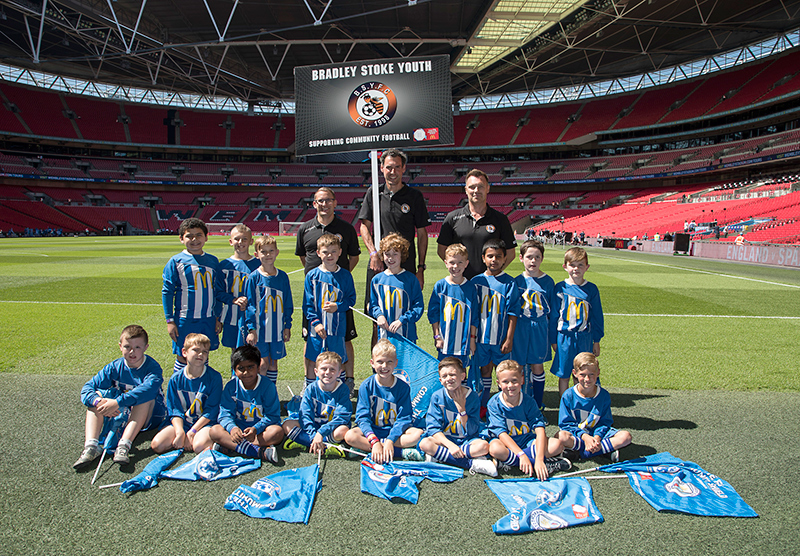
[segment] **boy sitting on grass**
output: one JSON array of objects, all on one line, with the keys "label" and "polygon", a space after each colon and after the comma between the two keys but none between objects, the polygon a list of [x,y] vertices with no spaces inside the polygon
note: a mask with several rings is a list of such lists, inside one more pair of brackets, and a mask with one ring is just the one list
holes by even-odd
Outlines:
[{"label": "boy sitting on grass", "polygon": [[559,414],[559,432],[557,436],[567,449],[567,455],[576,459],[585,459],[608,453],[611,461],[615,463],[619,461],[619,449],[631,443],[632,437],[628,431],[614,429],[609,393],[597,384],[600,372],[598,359],[593,353],[585,352],[579,354],[574,358],[573,375],[576,384],[565,392],[561,398]]},{"label": "boy sitting on grass", "polygon": [[356,427],[347,432],[344,439],[350,446],[369,453],[376,463],[390,462],[396,459],[422,460],[422,454],[416,447],[422,433],[421,429],[412,426],[412,411],[410,387],[406,382],[393,374],[398,362],[395,347],[388,339],[378,340],[373,348],[370,363],[375,373],[362,382],[359,389],[356,411]]},{"label": "boy sitting on grass", "polygon": [[[133,441],[140,431],[159,427],[167,414],[162,389],[163,373],[159,364],[144,352],[148,349],[148,334],[140,325],[129,325],[123,329],[119,341],[122,356],[108,364],[83,386],[81,393],[81,401],[87,408],[85,427],[85,446],[78,460],[73,464],[73,468],[81,468],[95,460],[103,452],[98,441],[105,419],[117,416],[121,410],[130,409],[130,415],[114,454],[113,462],[124,464],[129,463],[129,452]],[[114,388],[118,394],[114,398],[104,397],[98,391],[107,391]]]},{"label": "boy sitting on grass", "polygon": [[426,435],[419,443],[420,449],[427,454],[426,460],[439,462],[457,466],[475,472],[497,477],[497,469],[493,462],[485,458],[489,451],[489,443],[478,436],[481,426],[479,415],[480,405],[480,397],[470,388],[463,386],[462,383],[467,377],[460,358],[447,357],[439,363],[439,379],[442,387],[432,395],[426,418]]},{"label": "boy sitting on grass", "polygon": [[217,420],[222,390],[222,379],[220,373],[207,365],[211,342],[208,337],[202,334],[188,334],[181,352],[187,363],[185,367],[170,378],[167,391],[167,411],[170,423],[159,431],[152,440],[151,447],[156,453],[164,453],[173,449],[193,450],[196,454],[212,446],[213,442],[209,436],[210,426]]},{"label": "boy sitting on grass", "polygon": [[488,405],[489,431],[495,438],[490,442],[489,451],[499,468],[519,467],[523,473],[531,476],[535,473],[539,480],[544,481],[555,471],[566,471],[572,466],[566,458],[557,457],[563,450],[563,443],[556,438],[548,438],[545,432],[546,422],[533,398],[522,393],[524,378],[521,366],[513,360],[507,360],[500,363],[496,370],[499,392],[491,398]]},{"label": "boy sitting on grass", "polygon": [[261,354],[255,346],[245,345],[234,349],[231,358],[231,363],[235,376],[225,386],[221,396],[218,424],[213,425],[209,432],[211,440],[225,449],[236,452],[244,456],[277,463],[276,444],[283,439],[283,432],[280,426],[280,408],[278,395],[274,383],[258,373],[261,362]]},{"label": "boy sitting on grass", "polygon": [[314,454],[323,453],[327,456],[345,457],[344,451],[334,445],[326,448],[325,443],[342,442],[349,429],[352,412],[352,406],[347,385],[340,378],[342,362],[339,354],[326,350],[317,357],[314,370],[317,380],[305,388],[300,404],[299,420],[287,419],[283,424],[283,430],[288,438],[284,444],[284,450],[307,448]]}]

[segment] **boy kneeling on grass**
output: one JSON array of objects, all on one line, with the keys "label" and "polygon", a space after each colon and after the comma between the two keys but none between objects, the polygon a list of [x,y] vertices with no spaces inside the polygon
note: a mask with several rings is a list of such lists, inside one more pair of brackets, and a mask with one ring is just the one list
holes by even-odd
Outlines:
[{"label": "boy kneeling on grass", "polygon": [[81,393],[81,401],[87,408],[85,427],[85,446],[79,458],[72,466],[76,469],[84,467],[101,455],[102,449],[99,445],[99,438],[105,419],[116,417],[121,411],[130,410],[130,415],[114,454],[113,461],[122,464],[129,464],[129,453],[133,441],[140,431],[159,427],[166,416],[165,400],[162,392],[163,376],[162,368],[156,361],[145,353],[148,347],[148,335],[144,328],[138,325],[129,325],[123,329],[119,341],[122,356],[108,364],[83,386]]},{"label": "boy kneeling on grass", "polygon": [[573,363],[573,376],[576,384],[561,396],[559,415],[559,432],[557,436],[567,449],[566,454],[570,459],[586,459],[607,453],[613,463],[619,462],[619,449],[631,443],[632,437],[628,431],[614,429],[609,393],[596,383],[600,375],[599,363],[595,355],[584,351],[575,357]]},{"label": "boy kneeling on grass", "polygon": [[349,429],[352,412],[349,388],[340,378],[342,367],[341,355],[331,351],[324,351],[317,357],[314,370],[317,380],[307,386],[304,390],[299,410],[299,420],[287,419],[283,424],[283,430],[288,438],[283,446],[285,450],[307,448],[314,454],[323,453],[327,456],[345,457],[345,452],[335,445],[326,447],[326,443],[341,443]]},{"label": "boy kneeling on grass", "polygon": [[283,439],[283,432],[280,425],[280,410],[278,394],[274,383],[265,376],[259,374],[259,368],[262,362],[261,352],[255,346],[243,345],[234,350],[231,357],[231,363],[235,376],[225,385],[221,397],[218,424],[213,425],[210,430],[210,437],[216,444],[229,451],[275,463],[277,463],[276,444]]}]

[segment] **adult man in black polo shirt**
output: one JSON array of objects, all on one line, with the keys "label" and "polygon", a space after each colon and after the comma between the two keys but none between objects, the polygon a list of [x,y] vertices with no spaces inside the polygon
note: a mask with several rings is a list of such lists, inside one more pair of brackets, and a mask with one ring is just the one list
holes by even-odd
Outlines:
[{"label": "adult man in black polo shirt", "polygon": [[[340,257],[337,262],[339,266],[352,272],[359,260],[360,248],[355,228],[349,223],[335,216],[336,201],[334,191],[327,187],[321,187],[315,192],[313,203],[317,213],[315,218],[302,224],[297,233],[297,240],[295,254],[300,257],[306,274],[312,269],[320,265],[321,261],[317,254],[317,241],[322,235],[327,233],[332,234],[340,238],[342,248]],[[346,313],[346,323],[345,344],[348,360],[344,365],[346,376],[346,382],[352,394],[354,390],[354,349],[351,341],[357,337],[352,309]],[[304,357],[307,378],[314,378],[313,364],[310,360]],[[303,330],[307,330],[307,324],[304,317]]]},{"label": "adult man in black polo shirt", "polygon": [[[404,269],[415,274],[420,282],[420,288],[424,288],[424,275],[428,241],[427,231],[430,221],[426,203],[421,192],[406,185],[402,180],[406,168],[407,156],[401,150],[392,148],[383,152],[380,158],[380,167],[386,183],[379,187],[381,237],[376,242],[373,234],[372,223],[374,218],[372,194],[372,188],[366,193],[359,213],[361,238],[370,254],[369,266],[367,272],[367,284],[365,306],[368,302],[371,281],[375,274],[384,270],[384,264],[377,251],[379,240],[391,233],[397,233],[410,242],[409,257],[402,265]],[[373,345],[376,339],[375,331],[373,331]],[[417,240],[417,248],[415,251],[415,235]]]},{"label": "adult man in black polo shirt", "polygon": [[466,247],[469,255],[469,265],[463,274],[469,279],[487,270],[482,260],[483,245],[490,239],[500,239],[506,244],[507,252],[504,269],[516,258],[516,239],[507,216],[489,206],[486,201],[490,187],[488,177],[483,171],[474,168],[466,176],[465,187],[468,203],[463,207],[450,212],[445,218],[439,234],[437,252],[440,258],[444,260],[446,248],[451,244],[460,243]]}]

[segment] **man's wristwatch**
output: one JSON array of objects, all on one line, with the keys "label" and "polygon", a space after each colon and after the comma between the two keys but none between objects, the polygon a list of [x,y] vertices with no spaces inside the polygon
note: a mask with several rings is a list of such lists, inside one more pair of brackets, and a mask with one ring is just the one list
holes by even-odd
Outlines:
[{"label": "man's wristwatch", "polygon": [[418,269],[423,270],[423,271],[427,269],[427,265],[425,264],[420,264],[419,266],[418,264]]}]

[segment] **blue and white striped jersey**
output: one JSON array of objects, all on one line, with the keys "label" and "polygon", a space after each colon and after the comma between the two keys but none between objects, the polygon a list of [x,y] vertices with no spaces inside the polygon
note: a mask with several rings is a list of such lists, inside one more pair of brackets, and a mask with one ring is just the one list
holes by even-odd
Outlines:
[{"label": "blue and white striped jersey", "polygon": [[230,293],[225,291],[224,283],[217,258],[207,253],[200,255],[193,255],[184,250],[171,258],[167,263],[163,272],[162,301],[165,318],[178,320],[215,318],[216,302],[231,303],[233,298]]},{"label": "blue and white striped jersey", "polygon": [[590,332],[593,342],[599,342],[604,335],[604,321],[599,292],[597,286],[590,282],[586,281],[580,286],[569,284],[565,280],[555,285],[553,292],[551,304],[550,335],[551,343],[556,343],[557,332]]},{"label": "blue and white striped jersey", "polygon": [[[356,291],[351,273],[339,266],[335,272],[328,272],[321,266],[308,272],[305,279],[303,302],[303,311],[309,323],[309,336],[316,337],[315,325],[322,323],[327,334],[336,337],[344,337],[346,330],[346,313],[356,302]],[[328,300],[337,303],[337,310],[333,313],[323,312],[323,306]]]},{"label": "blue and white striped jersey", "polygon": [[450,284],[446,278],[438,281],[435,285],[428,304],[428,319],[430,323],[439,322],[440,332],[444,340],[444,347],[441,354],[459,356],[470,355],[470,326],[479,326],[479,310],[477,293],[474,285],[466,279],[461,285]]},{"label": "blue and white striped jersey", "polygon": [[240,310],[238,306],[233,304],[232,301],[241,296],[245,296],[245,286],[248,274],[260,267],[260,261],[254,257],[247,261],[236,259],[231,257],[220,262],[220,270],[223,276],[225,291],[232,295],[231,303],[219,303],[217,309],[217,313],[221,322],[225,325],[238,326],[240,315]]},{"label": "blue and white striped jersey", "polygon": [[248,299],[248,306],[245,319],[246,329],[255,331],[258,343],[270,343],[283,342],[283,330],[292,328],[293,300],[288,276],[284,271],[277,269],[276,276],[269,276],[261,272],[260,268],[252,272],[248,277],[245,284],[245,295]]},{"label": "blue and white striped jersey", "polygon": [[207,365],[203,374],[196,378],[192,378],[188,376],[185,369],[180,372],[173,374],[169,381],[167,391],[167,408],[168,420],[178,416],[183,419],[184,429],[188,431],[195,422],[201,417],[207,417],[212,424],[217,421],[223,387],[220,373]]},{"label": "blue and white striped jersey", "polygon": [[[371,286],[370,312],[372,317],[376,319],[380,316],[384,316],[390,324],[399,319],[402,323],[402,328],[398,333],[410,341],[416,343],[417,339],[416,323],[422,316],[424,309],[424,298],[416,275],[408,271],[401,269],[400,273],[392,274],[387,270],[374,276]],[[386,338],[388,334],[384,329],[378,328],[379,338]]]},{"label": "blue and white striped jersey", "polygon": [[508,330],[508,316],[516,317],[519,309],[518,291],[513,277],[505,273],[495,276],[490,275],[485,272],[472,278],[471,282],[475,286],[478,298],[480,311],[477,342],[484,344],[498,346],[505,341]]},{"label": "blue and white striped jersey", "polygon": [[254,427],[257,434],[261,433],[270,425],[280,425],[280,408],[278,395],[275,386],[272,381],[263,376],[259,376],[255,387],[251,390],[245,389],[237,377],[232,378],[224,387],[221,398],[218,422],[229,433],[235,426],[243,430],[249,427]]}]

